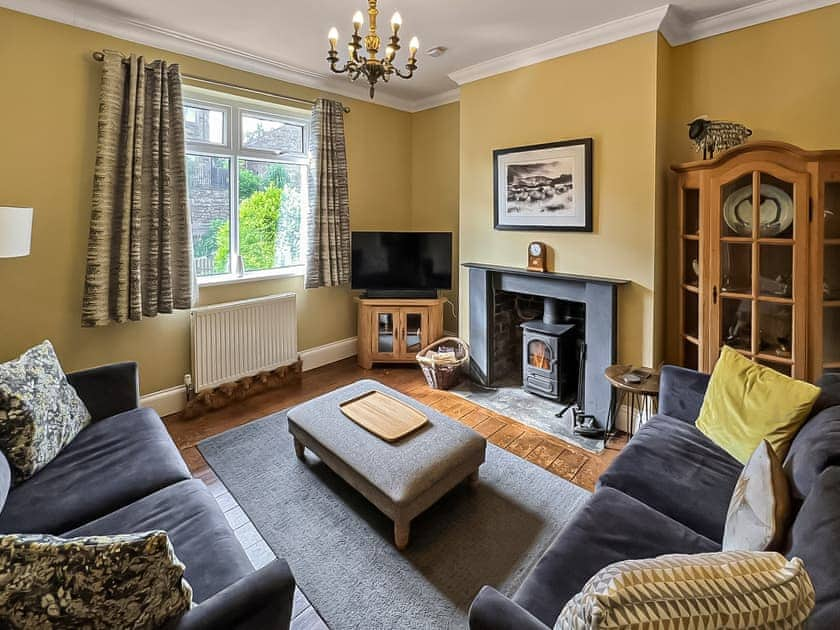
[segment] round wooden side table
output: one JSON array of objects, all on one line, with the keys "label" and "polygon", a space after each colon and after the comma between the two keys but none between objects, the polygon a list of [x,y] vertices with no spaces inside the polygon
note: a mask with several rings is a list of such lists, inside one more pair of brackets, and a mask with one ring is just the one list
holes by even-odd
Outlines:
[{"label": "round wooden side table", "polygon": [[[636,424],[640,426],[658,410],[659,382],[659,372],[650,368],[635,368],[629,365],[612,365],[605,370],[605,376],[613,388],[608,425],[608,434],[615,431],[617,416],[623,404],[627,404],[629,408],[628,427],[629,436],[633,436]],[[632,372],[642,376],[641,382],[637,383],[627,382],[623,377]]]}]

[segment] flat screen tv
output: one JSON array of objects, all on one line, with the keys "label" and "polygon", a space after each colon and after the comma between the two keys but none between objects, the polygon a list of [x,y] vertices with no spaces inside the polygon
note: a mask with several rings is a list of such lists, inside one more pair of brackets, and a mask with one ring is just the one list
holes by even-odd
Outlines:
[{"label": "flat screen tv", "polygon": [[452,232],[352,232],[352,288],[366,291],[370,297],[427,296],[436,297],[438,289],[450,289],[452,285]]}]

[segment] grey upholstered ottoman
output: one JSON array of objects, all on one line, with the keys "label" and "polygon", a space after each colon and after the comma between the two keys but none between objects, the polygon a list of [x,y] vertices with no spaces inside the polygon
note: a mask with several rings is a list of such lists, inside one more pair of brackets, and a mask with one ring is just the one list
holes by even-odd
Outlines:
[{"label": "grey upholstered ottoman", "polygon": [[[293,435],[297,456],[303,460],[305,448],[310,449],[333,471],[363,495],[394,522],[395,545],[401,550],[408,544],[411,520],[428,508],[463,480],[478,481],[478,467],[484,462],[486,440],[476,432],[404,395],[373,380],[362,380],[297,406],[287,412],[289,432]],[[381,391],[423,412],[429,418],[426,425],[398,441],[389,443],[369,432],[344,415],[338,406],[371,390]]]}]

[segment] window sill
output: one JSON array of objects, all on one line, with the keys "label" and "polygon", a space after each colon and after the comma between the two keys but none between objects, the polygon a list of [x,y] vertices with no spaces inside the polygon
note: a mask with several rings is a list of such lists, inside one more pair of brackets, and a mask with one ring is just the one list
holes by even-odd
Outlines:
[{"label": "window sill", "polygon": [[251,272],[240,276],[231,274],[204,277],[198,278],[198,284],[199,288],[214,286],[228,285],[270,280],[284,279],[288,278],[301,277],[305,276],[305,269],[303,265],[299,266],[255,272]]}]

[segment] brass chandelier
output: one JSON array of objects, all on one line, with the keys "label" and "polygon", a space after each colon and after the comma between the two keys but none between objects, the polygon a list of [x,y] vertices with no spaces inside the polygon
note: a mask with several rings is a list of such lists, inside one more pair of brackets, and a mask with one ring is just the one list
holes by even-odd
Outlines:
[{"label": "brass chandelier", "polygon": [[[369,32],[364,38],[360,34],[364,19],[361,11],[357,11],[353,18],[354,32],[348,45],[348,59],[343,66],[339,66],[339,56],[336,48],[339,36],[336,27],[330,29],[328,36],[330,47],[327,60],[333,73],[346,73],[353,82],[363,75],[370,86],[370,96],[373,100],[376,83],[381,79],[387,83],[393,74],[404,79],[411,79],[417,67],[416,54],[420,43],[416,36],[411,39],[409,45],[410,54],[404,72],[392,64],[400,46],[398,33],[402,23],[400,13],[396,11],[391,19],[392,32],[383,58],[377,58],[382,41],[376,31],[378,11],[377,0],[368,0]],[[359,53],[364,50],[368,56]]]}]

